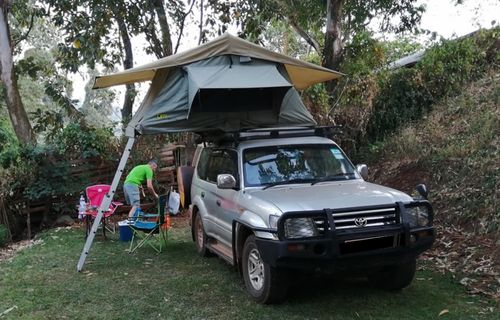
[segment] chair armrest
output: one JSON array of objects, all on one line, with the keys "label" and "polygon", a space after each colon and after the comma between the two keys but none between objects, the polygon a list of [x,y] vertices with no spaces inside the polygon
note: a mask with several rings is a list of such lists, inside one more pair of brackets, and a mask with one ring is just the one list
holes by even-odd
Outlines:
[{"label": "chair armrest", "polygon": [[144,214],[140,216],[146,218],[152,218],[160,216],[157,214]]}]

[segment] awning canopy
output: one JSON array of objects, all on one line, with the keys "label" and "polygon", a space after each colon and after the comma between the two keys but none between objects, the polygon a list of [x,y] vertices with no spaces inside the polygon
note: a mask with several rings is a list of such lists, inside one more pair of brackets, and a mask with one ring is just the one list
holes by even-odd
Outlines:
[{"label": "awning canopy", "polygon": [[157,60],[157,61],[110,75],[100,76],[96,77],[93,88],[101,88],[130,83],[148,81],[153,79],[160,69],[168,69],[182,65],[187,65],[193,62],[198,61],[217,56],[234,55],[270,61],[283,64],[294,87],[298,89],[303,89],[313,84],[339,78],[342,74],[338,72],[310,63],[295,59],[282,54],[265,49],[255,44],[226,33],[225,34],[213,40],[195,48]]}]

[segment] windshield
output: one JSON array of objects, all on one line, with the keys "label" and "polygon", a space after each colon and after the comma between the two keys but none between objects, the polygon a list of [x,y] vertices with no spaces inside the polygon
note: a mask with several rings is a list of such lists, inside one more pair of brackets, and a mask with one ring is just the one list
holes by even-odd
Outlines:
[{"label": "windshield", "polygon": [[272,146],[246,149],[243,154],[243,164],[245,187],[262,186],[268,186],[291,183],[315,183],[324,181],[354,179],[356,178],[353,167],[347,158],[337,146],[329,144],[312,145],[301,145]]}]

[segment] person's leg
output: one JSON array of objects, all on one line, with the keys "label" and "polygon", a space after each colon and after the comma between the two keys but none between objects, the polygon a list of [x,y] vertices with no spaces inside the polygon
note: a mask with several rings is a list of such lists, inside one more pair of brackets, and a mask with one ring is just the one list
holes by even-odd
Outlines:
[{"label": "person's leg", "polygon": [[140,206],[140,197],[139,188],[136,186],[132,184],[125,184],[124,187],[124,192],[126,196],[126,199],[129,205],[131,205],[131,208],[129,212],[128,217],[131,218],[133,217],[135,212]]}]

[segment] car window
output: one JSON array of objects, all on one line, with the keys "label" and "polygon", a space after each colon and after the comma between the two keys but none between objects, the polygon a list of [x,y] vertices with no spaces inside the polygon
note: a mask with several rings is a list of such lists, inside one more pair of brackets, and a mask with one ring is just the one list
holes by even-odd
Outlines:
[{"label": "car window", "polygon": [[217,183],[217,176],[220,174],[230,174],[234,176],[236,180],[238,180],[237,159],[237,155],[235,151],[222,149],[218,149],[211,152],[206,172],[206,180],[210,182]]},{"label": "car window", "polygon": [[273,146],[245,149],[243,156],[243,166],[244,170],[245,186],[260,186],[293,180],[314,181],[327,177],[338,177],[338,179],[346,179],[355,178],[353,167],[338,147],[334,145],[289,145],[285,146]]},{"label": "car window", "polygon": [[197,173],[200,179],[206,180],[207,176],[207,169],[209,157],[212,150],[211,148],[203,148],[202,152],[198,161],[197,168]]}]

